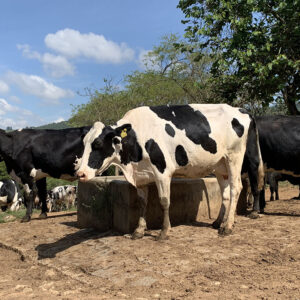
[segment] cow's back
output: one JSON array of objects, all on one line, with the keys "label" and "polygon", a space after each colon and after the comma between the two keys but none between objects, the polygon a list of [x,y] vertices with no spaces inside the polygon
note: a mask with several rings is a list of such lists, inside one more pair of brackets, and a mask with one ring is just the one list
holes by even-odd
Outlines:
[{"label": "cow's back", "polygon": [[[218,151],[218,146],[223,149],[231,146],[237,140],[246,134],[249,127],[250,121],[249,115],[242,112],[239,108],[235,108],[225,104],[193,104],[189,105],[145,107],[139,107],[128,112],[118,123],[119,126],[127,122],[130,123],[138,135],[138,139],[144,138],[143,142],[151,138],[163,141],[163,137],[169,138],[170,142],[175,141],[176,144],[179,139],[185,139],[188,144],[199,146],[200,144],[204,150],[213,154]],[[215,145],[214,141],[219,144]]]},{"label": "cow's back", "polygon": [[[149,150],[153,149],[156,153],[161,152],[164,160],[164,165],[171,173],[175,171],[176,175],[184,176],[185,172],[188,172],[188,176],[195,177],[205,175],[214,169],[217,163],[230,152],[234,151],[239,152],[243,140],[246,145],[248,129],[250,122],[250,118],[248,114],[244,113],[238,109],[224,104],[212,104],[210,105],[193,104],[189,105],[170,106],[140,107],[130,111],[118,122],[118,126],[129,122],[136,133],[138,142],[143,150],[144,156],[149,155],[151,160],[151,154]],[[202,174],[198,173],[196,170],[201,170]],[[190,171],[186,171],[188,167]]]}]

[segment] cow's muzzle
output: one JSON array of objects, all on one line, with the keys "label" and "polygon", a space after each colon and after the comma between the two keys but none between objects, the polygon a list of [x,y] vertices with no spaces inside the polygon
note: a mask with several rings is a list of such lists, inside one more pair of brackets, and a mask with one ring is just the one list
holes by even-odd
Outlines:
[{"label": "cow's muzzle", "polygon": [[76,174],[78,179],[82,182],[84,182],[88,181],[88,177],[86,173],[82,171],[78,171]]}]

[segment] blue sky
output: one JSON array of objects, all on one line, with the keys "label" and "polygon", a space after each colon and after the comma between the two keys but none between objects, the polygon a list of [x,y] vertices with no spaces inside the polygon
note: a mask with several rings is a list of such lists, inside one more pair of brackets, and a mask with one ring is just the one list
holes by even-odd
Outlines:
[{"label": "blue sky", "polygon": [[140,60],[144,53],[151,50],[153,46],[158,44],[163,35],[173,33],[184,35],[184,26],[180,22],[183,17],[182,12],[176,8],[179,0],[53,0],[49,1],[43,0],[8,0],[0,2],[0,129],[11,125],[14,129],[30,126],[35,126],[68,119],[71,114],[71,104],[76,105],[87,102],[88,98],[79,96],[77,92],[83,92],[85,87],[99,88],[103,87],[103,78],[111,78],[116,82],[131,72],[141,68]]}]

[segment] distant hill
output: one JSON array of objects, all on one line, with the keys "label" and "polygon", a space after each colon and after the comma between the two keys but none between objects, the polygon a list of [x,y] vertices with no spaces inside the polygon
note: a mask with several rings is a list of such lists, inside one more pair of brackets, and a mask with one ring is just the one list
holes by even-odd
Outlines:
[{"label": "distant hill", "polygon": [[69,126],[67,121],[61,121],[63,122],[52,123],[36,127],[32,127],[35,129],[53,129],[57,130],[62,129],[69,128],[72,126]]},{"label": "distant hill", "polygon": [[[63,122],[52,123],[36,127],[26,127],[22,129],[50,129],[57,130],[69,128],[73,127],[69,125],[68,122],[69,121],[61,121]],[[6,130],[6,132],[8,132],[16,130],[17,129],[12,129],[12,127],[7,127]]]}]

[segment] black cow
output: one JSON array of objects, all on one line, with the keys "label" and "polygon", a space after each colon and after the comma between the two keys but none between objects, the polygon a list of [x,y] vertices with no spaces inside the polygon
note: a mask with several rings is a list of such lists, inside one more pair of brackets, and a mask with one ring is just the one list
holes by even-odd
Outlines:
[{"label": "black cow", "polygon": [[[300,177],[300,116],[263,116],[255,118],[259,134],[259,140],[262,157],[264,164],[265,171],[270,172],[275,171],[296,177]],[[260,209],[263,211],[265,204],[264,190],[260,198]]]},{"label": "black cow", "polygon": [[8,207],[11,211],[17,211],[20,207],[23,201],[20,192],[19,188],[17,183],[10,179],[4,179],[0,181],[0,201],[1,211],[6,211]]},{"label": "black cow", "polygon": [[26,129],[7,133],[0,129],[0,154],[5,162],[8,173],[15,179],[24,185],[24,196],[27,206],[27,210],[26,214],[22,220],[23,222],[30,221],[31,217],[34,198],[38,195],[42,204],[40,218],[47,218],[47,209],[46,200],[47,195],[46,184],[46,177],[51,177],[64,179],[72,181],[76,179],[74,165],[77,157],[81,157],[83,150],[83,138],[91,127],[82,127],[80,128],[72,128],[60,130],[44,130]]},{"label": "black cow", "polygon": [[283,174],[278,172],[269,172],[265,174],[267,179],[266,181],[270,186],[270,201],[274,201],[274,191],[275,193],[275,199],[278,200],[279,200],[278,186],[278,182],[281,181],[288,181],[292,184],[295,185],[299,185],[299,196],[294,198],[295,199],[300,199],[300,177],[294,177],[290,175]]}]

